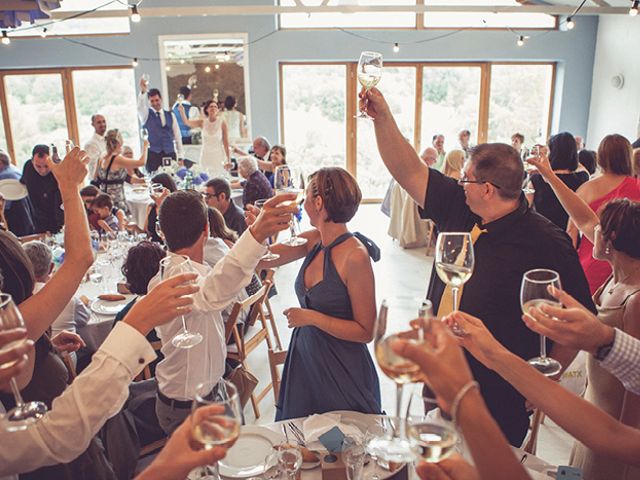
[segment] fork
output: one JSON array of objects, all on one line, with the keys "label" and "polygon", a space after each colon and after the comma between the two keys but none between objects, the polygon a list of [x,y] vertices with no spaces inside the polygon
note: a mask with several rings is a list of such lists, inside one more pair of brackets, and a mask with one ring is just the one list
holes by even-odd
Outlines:
[{"label": "fork", "polygon": [[293,434],[296,438],[297,442],[300,446],[306,446],[306,442],[305,441],[303,432],[292,422],[288,422],[287,425],[290,429]]}]

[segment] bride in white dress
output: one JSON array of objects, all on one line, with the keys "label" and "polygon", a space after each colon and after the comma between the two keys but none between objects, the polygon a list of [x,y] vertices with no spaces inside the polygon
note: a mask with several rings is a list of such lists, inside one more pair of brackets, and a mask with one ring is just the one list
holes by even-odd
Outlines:
[{"label": "bride in white dress", "polygon": [[199,165],[208,172],[212,178],[222,176],[226,173],[225,167],[230,161],[229,151],[228,130],[227,124],[220,113],[216,102],[209,100],[203,105],[202,112],[202,118],[192,120],[187,117],[182,104],[178,107],[183,121],[189,128],[202,128],[202,147]]}]

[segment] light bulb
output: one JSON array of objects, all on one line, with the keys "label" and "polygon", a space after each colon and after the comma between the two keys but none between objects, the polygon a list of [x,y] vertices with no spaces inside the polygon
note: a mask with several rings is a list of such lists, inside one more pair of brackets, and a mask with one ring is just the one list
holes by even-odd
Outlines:
[{"label": "light bulb", "polygon": [[522,35],[518,37],[517,44],[518,47],[522,47],[524,44],[524,35],[523,37]]},{"label": "light bulb", "polygon": [[639,0],[634,0],[632,6],[629,11],[629,15],[632,16],[636,16],[638,15],[639,5]]},{"label": "light bulb", "polygon": [[132,61],[132,65],[134,68],[138,66],[139,62],[138,64],[138,59],[136,58],[135,57]]},{"label": "light bulb", "polygon": [[3,45],[8,45],[12,42],[11,41],[5,29],[2,32],[2,39],[1,41]]},{"label": "light bulb", "polygon": [[171,66],[169,65],[168,64],[165,68],[165,71],[169,71],[171,70]]},{"label": "light bulb", "polygon": [[131,8],[131,15],[130,17],[132,22],[137,23],[141,22],[141,16],[138,11],[137,5],[132,5]]},{"label": "light bulb", "polygon": [[397,43],[395,43],[393,47],[393,51],[394,53],[398,53],[400,50],[399,44]]},{"label": "light bulb", "polygon": [[211,71],[211,67],[207,65],[204,70],[206,73],[210,73]]},{"label": "light bulb", "polygon": [[216,70],[219,70],[220,69],[220,65],[218,64],[216,64],[215,67]]},{"label": "light bulb", "polygon": [[567,19],[566,26],[568,30],[570,30],[574,29],[575,25],[575,23],[572,18],[573,17],[568,17]]},{"label": "light bulb", "polygon": [[47,36],[47,28],[43,28],[43,29],[40,34],[40,35],[42,38],[46,38]]},{"label": "light bulb", "polygon": [[180,64],[184,64],[185,62],[185,60],[184,59],[180,59]]}]

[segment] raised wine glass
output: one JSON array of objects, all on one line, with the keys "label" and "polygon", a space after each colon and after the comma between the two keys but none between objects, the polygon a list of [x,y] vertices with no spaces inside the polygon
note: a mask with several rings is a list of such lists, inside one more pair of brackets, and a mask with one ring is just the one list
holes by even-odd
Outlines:
[{"label": "raised wine glass", "polygon": [[[15,401],[16,406],[4,415],[3,422],[5,430],[12,432],[24,430],[32,425],[45,415],[47,411],[47,407],[44,403],[35,401],[24,403],[15,378],[14,376],[10,381],[11,388]],[[10,294],[0,293],[0,330],[3,331],[19,328],[25,328],[24,322],[20,312]],[[8,343],[0,348],[0,354],[23,343],[27,340],[25,338]],[[15,364],[17,360],[0,365],[0,369],[7,368]]]},{"label": "raised wine glass", "polygon": [[[204,449],[211,449],[217,446],[231,447],[239,437],[242,418],[242,412],[237,389],[232,383],[222,379],[217,382],[206,382],[199,384],[196,388],[195,398],[192,403],[191,424],[192,437],[197,442],[202,445]],[[201,476],[197,478],[211,480],[221,480],[217,463],[212,466],[213,474],[209,476],[208,467],[203,467]]]},{"label": "raised wine glass", "polygon": [[[305,193],[303,188],[296,188],[295,183],[295,178],[288,165],[277,166],[274,172],[274,186],[277,194],[284,193],[296,193],[297,197],[293,202],[299,205],[304,202],[304,197]],[[290,238],[281,242],[282,244],[295,247],[303,245],[307,243],[307,238],[298,237],[297,232],[299,228],[298,218],[294,214],[290,224]],[[286,205],[293,203],[288,201],[283,203]]]},{"label": "raised wine glass", "polygon": [[[161,279],[163,280],[175,275],[185,273],[198,273],[192,264],[191,260],[187,257],[174,255],[170,255],[160,260],[160,269]],[[201,334],[197,332],[192,332],[187,329],[184,315],[181,315],[182,327],[181,331],[174,336],[171,341],[172,345],[178,348],[188,349],[200,343],[203,338]]]},{"label": "raised wine glass", "polygon": [[[263,261],[273,261],[278,259],[281,255],[274,253],[270,250],[270,239],[267,239],[266,241],[267,253],[260,259]],[[264,205],[269,199],[259,199],[254,202],[254,206],[259,209],[263,209]]]},{"label": "raised wine glass", "polygon": [[[526,272],[523,276],[520,296],[522,311],[526,316],[530,308],[546,304],[561,308],[560,302],[548,292],[549,285],[561,290],[561,284],[559,274],[553,270],[545,269],[534,269]],[[546,376],[553,376],[560,372],[562,368],[560,362],[546,355],[546,337],[540,334],[540,355],[527,361],[527,362]]]},{"label": "raised wine glass", "polygon": [[[358,64],[357,77],[358,81],[367,92],[379,83],[382,73],[383,61],[383,57],[381,53],[368,51],[363,51],[360,56]],[[362,109],[356,118],[374,119],[364,111]]]}]

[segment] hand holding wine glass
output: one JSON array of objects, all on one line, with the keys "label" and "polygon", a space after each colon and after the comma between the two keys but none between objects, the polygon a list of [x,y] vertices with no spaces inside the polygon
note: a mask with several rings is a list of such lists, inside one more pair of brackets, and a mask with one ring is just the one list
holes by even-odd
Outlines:
[{"label": "hand holding wine glass", "polygon": [[0,388],[5,389],[12,378],[18,375],[27,364],[28,355],[33,353],[33,341],[27,338],[27,331],[23,328],[12,328],[14,329],[0,330],[0,367]]},{"label": "hand holding wine glass", "polygon": [[[304,202],[305,194],[304,188],[296,188],[295,183],[295,177],[292,173],[288,165],[279,165],[274,172],[274,186],[277,193],[296,193],[296,200],[292,203],[298,206]],[[303,245],[307,243],[307,238],[298,237],[297,232],[299,229],[298,217],[294,215],[290,224],[291,237],[280,243],[294,247]]]},{"label": "hand holding wine glass", "polygon": [[365,91],[364,100],[364,105],[361,104],[360,112],[355,118],[365,118],[373,120],[373,117],[369,116],[366,110],[366,92],[377,85],[381,79],[383,63],[383,58],[382,54],[377,52],[363,51],[360,56],[357,68],[357,77],[359,82]]}]

